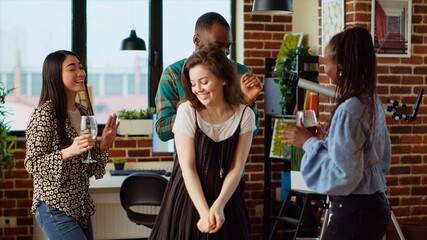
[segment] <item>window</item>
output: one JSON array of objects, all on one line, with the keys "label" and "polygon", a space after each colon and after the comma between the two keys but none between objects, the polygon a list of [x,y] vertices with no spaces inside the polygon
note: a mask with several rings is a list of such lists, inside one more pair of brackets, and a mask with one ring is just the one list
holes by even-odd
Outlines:
[{"label": "window", "polygon": [[147,90],[149,88],[148,81],[148,51],[120,51],[120,47],[121,41],[129,36],[131,30],[135,30],[138,37],[143,39],[149,48],[149,0],[87,0],[87,60],[88,84],[94,87],[95,96],[94,100],[96,117],[99,123],[105,123],[109,115],[123,108],[146,108],[149,104]]},{"label": "window", "polygon": [[15,88],[15,90],[6,97],[6,107],[10,113],[8,117],[12,130],[25,130],[29,117],[38,102],[42,84],[41,73],[44,59],[50,52],[61,49],[71,49],[71,0],[54,1],[50,0],[0,0],[0,79],[5,85],[7,89]]},{"label": "window", "polygon": [[[99,123],[105,123],[107,116],[124,107],[146,107],[153,104],[159,78],[164,66],[189,56],[195,50],[192,40],[196,19],[205,12],[216,11],[225,17],[228,22],[232,24],[232,11],[235,1],[229,0],[65,0],[58,1],[49,0],[0,0],[0,81],[4,83],[7,89],[16,88],[13,92],[6,97],[6,107],[11,113],[8,117],[13,131],[24,131],[30,115],[38,103],[42,84],[42,67],[45,57],[51,52],[62,49],[76,51],[87,68],[87,81],[93,88],[95,111]],[[136,30],[137,35],[146,41],[147,51],[120,51],[120,42],[129,35],[131,30]],[[160,64],[152,64],[158,56],[153,52],[162,52]],[[158,16],[164,24],[152,20]]]},{"label": "window", "polygon": [[[163,66],[165,67],[176,61],[180,60],[189,56],[195,49],[193,41],[195,23],[201,15],[207,12],[217,12],[223,16],[231,26],[231,0],[164,0],[163,11]],[[179,13],[186,13],[184,14],[177,14]]]}]

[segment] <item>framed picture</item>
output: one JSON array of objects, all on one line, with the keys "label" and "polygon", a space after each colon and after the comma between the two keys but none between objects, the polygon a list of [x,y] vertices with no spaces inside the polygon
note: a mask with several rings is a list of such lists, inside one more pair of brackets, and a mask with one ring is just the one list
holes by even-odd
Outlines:
[{"label": "framed picture", "polygon": [[294,124],[296,120],[294,116],[290,115],[289,114],[289,118],[278,118],[274,119],[273,133],[271,142],[270,153],[270,158],[276,158],[285,159],[289,160],[291,156],[291,145],[283,145],[279,136],[280,135],[280,131],[284,127],[280,124],[285,122]]},{"label": "framed picture", "polygon": [[285,34],[278,53],[276,60],[275,71],[279,68],[280,61],[281,63],[285,58],[285,54],[291,49],[296,49],[301,45],[303,37],[303,33],[287,33],[289,34]]},{"label": "framed picture", "polygon": [[371,27],[372,31],[371,33],[373,38],[375,49],[378,57],[410,57],[411,53],[411,37],[412,29],[411,31],[412,0],[372,0],[372,23]]},{"label": "framed picture", "polygon": [[345,21],[344,0],[322,0],[321,4],[322,28],[322,56],[324,56],[324,50],[329,41],[336,33],[341,32],[344,28]]}]

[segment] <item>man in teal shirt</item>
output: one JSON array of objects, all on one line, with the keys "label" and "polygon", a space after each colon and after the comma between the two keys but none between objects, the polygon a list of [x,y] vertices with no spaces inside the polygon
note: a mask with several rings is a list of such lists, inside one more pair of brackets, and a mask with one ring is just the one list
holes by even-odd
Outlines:
[{"label": "man in teal shirt", "polygon": [[[182,59],[167,67],[163,72],[160,80],[155,99],[157,115],[156,130],[159,137],[162,141],[171,140],[174,136],[172,130],[174,122],[176,116],[177,106],[180,101],[184,99],[184,92],[182,87],[181,78],[182,68],[186,59]],[[231,37],[230,27],[226,20],[219,14],[214,12],[208,12],[199,17],[196,23],[195,30],[195,34],[193,40],[196,49],[204,45],[214,45],[223,48],[227,55],[230,53]],[[259,113],[255,103],[256,99],[262,90],[262,85],[258,78],[250,72],[248,67],[233,61],[240,78],[240,84],[245,103],[251,107],[255,114],[257,129],[254,133],[255,136],[259,128]]]}]

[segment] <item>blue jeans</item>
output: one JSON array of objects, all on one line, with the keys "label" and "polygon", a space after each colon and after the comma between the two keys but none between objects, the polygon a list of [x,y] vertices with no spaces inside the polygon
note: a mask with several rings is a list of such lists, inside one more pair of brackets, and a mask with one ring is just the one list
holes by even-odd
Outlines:
[{"label": "blue jeans", "polygon": [[391,210],[387,198],[383,192],[377,192],[377,193],[370,195],[330,196],[332,215],[329,223],[326,229],[323,239],[326,240],[345,240],[381,240],[386,232],[391,214]]},{"label": "blue jeans", "polygon": [[40,227],[46,236],[51,240],[93,240],[93,232],[92,225],[90,216],[88,219],[88,226],[86,229],[82,228],[78,222],[74,218],[69,216],[65,214],[61,211],[57,209],[53,208],[49,206],[44,202],[40,202],[35,212],[35,218]]}]

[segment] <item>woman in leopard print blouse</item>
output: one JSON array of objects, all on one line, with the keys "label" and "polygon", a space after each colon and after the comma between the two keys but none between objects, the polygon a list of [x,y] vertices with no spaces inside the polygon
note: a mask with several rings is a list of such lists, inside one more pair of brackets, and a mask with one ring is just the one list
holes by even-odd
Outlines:
[{"label": "woman in leopard print blouse", "polygon": [[[47,56],[43,65],[43,82],[40,100],[38,106],[31,115],[29,124],[26,130],[27,150],[25,161],[25,169],[32,174],[34,183],[33,202],[31,210],[41,228],[49,239],[93,239],[93,232],[91,222],[91,217],[95,212],[94,204],[89,193],[89,178],[94,176],[98,179],[103,177],[108,157],[108,150],[114,142],[118,125],[116,114],[110,115],[102,133],[102,139],[99,144],[88,134],[80,134],[80,119],[82,115],[92,115],[93,111],[75,103],[76,94],[81,91],[86,91],[85,80],[86,74],[83,67],[76,54],[63,50],[51,53]],[[81,161],[86,158],[88,149],[92,151],[92,156],[98,162],[88,164]]]}]

